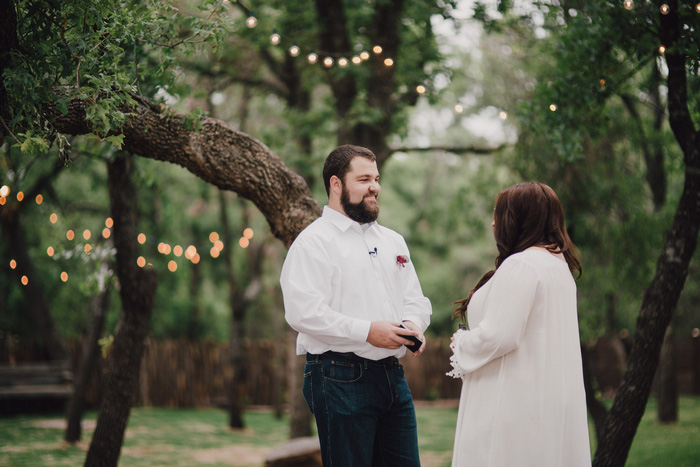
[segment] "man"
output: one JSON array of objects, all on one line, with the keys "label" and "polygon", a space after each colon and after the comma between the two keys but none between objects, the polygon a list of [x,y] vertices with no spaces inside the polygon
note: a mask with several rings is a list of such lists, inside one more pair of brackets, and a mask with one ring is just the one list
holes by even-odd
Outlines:
[{"label": "man", "polygon": [[316,419],[324,466],[419,466],[417,427],[412,397],[398,360],[417,336],[419,341],[413,356],[419,356],[425,349],[424,331],[428,327],[432,311],[429,300],[424,297],[405,242],[401,235],[376,223],[379,212],[378,197],[381,191],[375,155],[367,148],[345,145],[332,150],[325,162],[322,174],[329,199],[321,217],[302,231],[290,248],[283,267],[280,281],[284,298],[286,321],[298,332],[297,355],[307,354],[304,376],[303,394]]}]

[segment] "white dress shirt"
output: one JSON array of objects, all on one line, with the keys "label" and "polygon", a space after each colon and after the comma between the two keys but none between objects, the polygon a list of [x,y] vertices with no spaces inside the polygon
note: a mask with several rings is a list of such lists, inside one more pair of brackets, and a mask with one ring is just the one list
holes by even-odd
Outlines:
[{"label": "white dress shirt", "polygon": [[322,215],[299,234],[289,250],[283,266],[280,280],[285,306],[285,318],[292,328],[299,332],[296,351],[300,355],[306,353],[319,354],[326,351],[351,352],[368,359],[377,360],[391,356],[402,357],[405,353],[405,347],[394,349],[377,348],[366,341],[372,321],[389,321],[398,322],[409,320],[425,331],[429,324],[432,311],[430,302],[423,294],[405,242],[401,235],[374,222],[362,225],[326,205]]}]

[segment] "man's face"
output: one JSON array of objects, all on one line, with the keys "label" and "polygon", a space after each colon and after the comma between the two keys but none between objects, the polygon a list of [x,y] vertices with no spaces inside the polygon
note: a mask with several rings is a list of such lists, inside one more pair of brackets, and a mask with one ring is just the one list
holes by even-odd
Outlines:
[{"label": "man's face", "polygon": [[376,162],[372,161],[363,157],[358,156],[352,159],[349,170],[346,175],[342,185],[341,204],[346,214],[352,219],[359,223],[368,223],[376,220],[379,213],[378,197],[381,190],[379,183],[379,174]]}]

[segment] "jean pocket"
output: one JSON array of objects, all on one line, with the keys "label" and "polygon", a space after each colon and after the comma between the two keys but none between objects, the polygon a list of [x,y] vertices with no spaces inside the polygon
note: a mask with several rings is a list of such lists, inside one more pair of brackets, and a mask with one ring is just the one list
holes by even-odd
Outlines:
[{"label": "jean pocket", "polygon": [[359,380],[362,376],[362,365],[358,363],[333,360],[329,360],[324,367],[324,379],[338,383],[351,383]]}]

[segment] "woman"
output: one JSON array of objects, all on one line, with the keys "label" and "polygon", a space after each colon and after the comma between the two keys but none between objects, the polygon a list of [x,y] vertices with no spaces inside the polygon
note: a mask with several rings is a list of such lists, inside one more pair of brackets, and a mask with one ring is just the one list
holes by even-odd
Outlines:
[{"label": "woman", "polygon": [[452,466],[591,466],[590,452],[577,316],[576,287],[572,272],[582,274],[578,252],[565,230],[563,209],[554,191],[547,185],[526,181],[503,190],[496,199],[493,226],[498,252],[495,269],[486,273],[466,298],[458,302],[453,317],[468,318],[469,330],[460,329],[452,337],[451,376],[463,378]]}]

